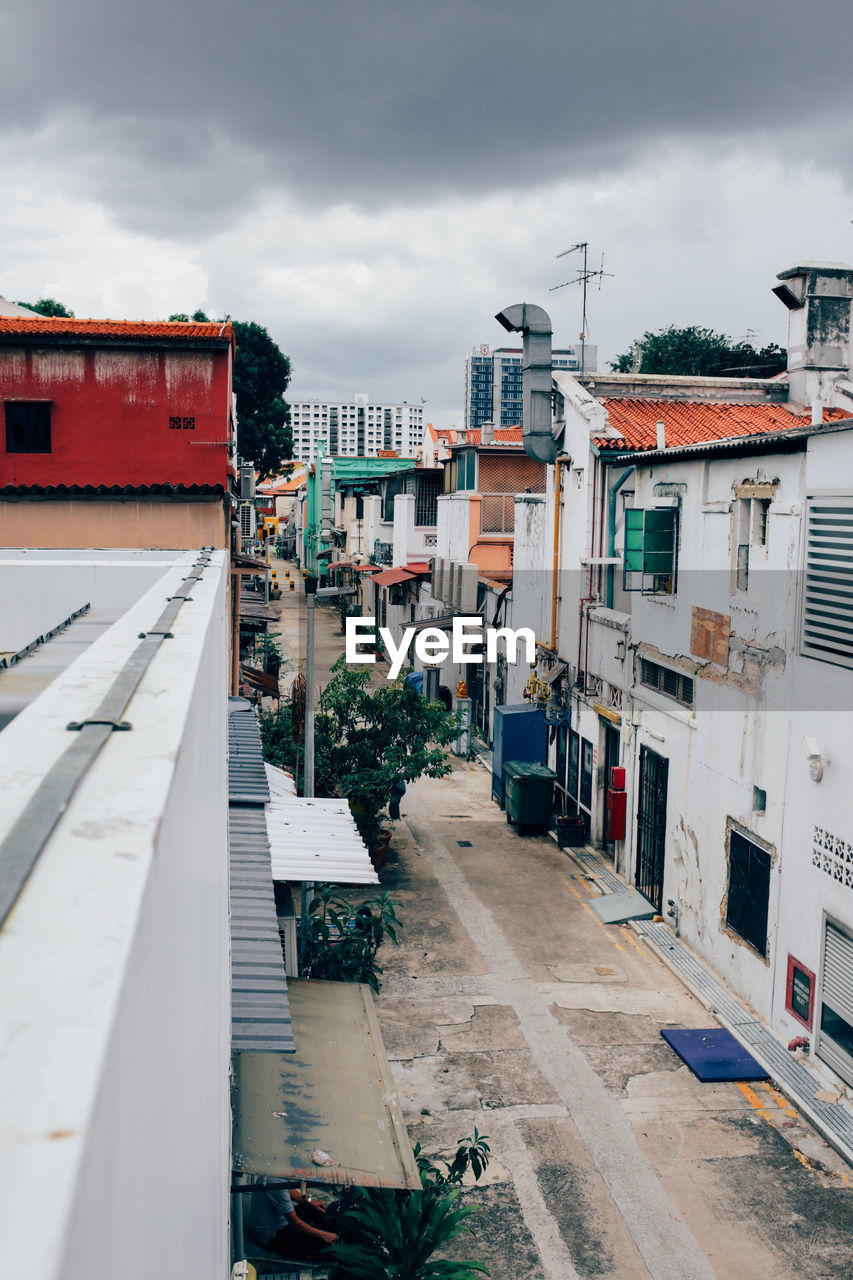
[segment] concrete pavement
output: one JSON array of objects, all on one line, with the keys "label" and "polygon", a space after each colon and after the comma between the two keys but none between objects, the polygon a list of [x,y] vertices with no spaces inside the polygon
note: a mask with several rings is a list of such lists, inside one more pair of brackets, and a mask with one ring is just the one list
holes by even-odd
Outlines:
[{"label": "concrete pavement", "polygon": [[[474,1220],[477,1235],[455,1242],[453,1255],[487,1261],[494,1280],[586,1280],[827,1279],[853,1274],[851,1171],[775,1090],[759,1085],[701,1085],[661,1039],[660,1028],[712,1026],[714,1019],[629,928],[601,925],[587,903],[595,888],[583,867],[546,837],[519,838],[490,799],[488,777],[479,765],[456,761],[450,778],[418,782],[405,797],[382,885],[401,903],[402,944],[379,953],[385,972],[377,1007],[411,1137],[431,1153],[449,1151],[476,1127],[489,1137],[494,1157],[485,1183],[465,1194],[484,1207]],[[318,683],[322,683],[342,644],[333,613],[318,609]],[[284,598],[282,628],[285,647],[295,652],[303,606]]]},{"label": "concrete pavement", "polygon": [[407,795],[383,885],[402,903],[402,946],[382,951],[385,977],[378,1009],[411,1135],[429,1151],[452,1147],[475,1126],[490,1136],[496,1164],[489,1187],[470,1193],[486,1207],[477,1222],[477,1239],[463,1239],[457,1255],[483,1257],[495,1277],[598,1278],[673,1280],[820,1277],[853,1273],[853,1211],[848,1168],[775,1091],[761,1086],[701,1085],[661,1039],[661,1027],[714,1025],[706,1011],[628,928],[601,925],[586,903],[594,889],[585,873],[548,838],[518,838],[489,798],[488,777],[479,767],[458,762],[450,779],[420,781]]}]

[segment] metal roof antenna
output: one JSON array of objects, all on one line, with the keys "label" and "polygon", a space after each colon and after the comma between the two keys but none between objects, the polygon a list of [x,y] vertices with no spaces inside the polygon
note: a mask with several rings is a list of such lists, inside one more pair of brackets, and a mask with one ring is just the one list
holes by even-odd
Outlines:
[{"label": "metal roof antenna", "polygon": [[581,341],[581,361],[580,376],[583,377],[585,372],[585,348],[588,335],[587,304],[588,285],[591,280],[597,279],[599,291],[605,276],[613,278],[613,273],[604,272],[604,253],[602,252],[600,268],[596,270],[588,268],[588,242],[584,241],[576,244],[557,255],[556,259],[578,251],[583,251],[583,267],[574,279],[562,283],[550,288],[548,292],[553,292],[568,286],[580,283],[582,287],[582,330],[579,336]]}]

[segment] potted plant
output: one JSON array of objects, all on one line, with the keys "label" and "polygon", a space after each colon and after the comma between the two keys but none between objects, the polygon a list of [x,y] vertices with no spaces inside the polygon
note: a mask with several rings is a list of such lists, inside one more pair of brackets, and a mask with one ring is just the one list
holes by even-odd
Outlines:
[{"label": "potted plant", "polygon": [[587,815],[579,812],[557,815],[555,825],[558,846],[562,848],[569,847],[581,847],[587,842],[589,833],[589,820]]},{"label": "potted plant", "polygon": [[475,1130],[473,1140],[462,1140],[452,1161],[442,1160],[439,1166],[422,1153],[419,1144],[414,1148],[421,1181],[421,1190],[406,1191],[371,1188],[346,1189],[342,1198],[342,1222],[347,1243],[339,1242],[329,1250],[329,1258],[336,1263],[342,1276],[362,1280],[438,1280],[476,1280],[476,1275],[489,1275],[488,1266],[477,1260],[433,1260],[438,1249],[471,1230],[467,1222],[480,1206],[459,1204],[463,1180],[469,1169],[477,1182],[489,1164],[490,1152],[488,1141]]}]

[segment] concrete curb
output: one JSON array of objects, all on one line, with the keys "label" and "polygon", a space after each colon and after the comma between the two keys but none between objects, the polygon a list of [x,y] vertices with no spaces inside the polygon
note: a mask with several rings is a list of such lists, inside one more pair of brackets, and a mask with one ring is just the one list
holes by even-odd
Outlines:
[{"label": "concrete curb", "polygon": [[[634,934],[645,941],[651,950],[682,984],[743,1046],[768,1074],[775,1085],[835,1151],[853,1167],[853,1147],[837,1134],[804,1094],[782,1075],[758,1045],[746,1039],[735,1023],[719,1010],[711,996],[693,983],[646,931],[633,922],[628,922]],[[788,1053],[787,1048],[767,1024],[744,1005],[744,1010],[754,1015],[749,1019],[777,1044],[781,1052]],[[614,889],[591,868],[584,866],[580,859],[572,858],[576,865],[606,894]],[[721,982],[692,950],[679,940],[679,944],[698,967],[708,974],[709,979],[717,983]],[[809,1063],[800,1060],[799,1065],[813,1080],[815,1092],[823,1087],[823,1082],[812,1071]],[[584,846],[584,857],[598,861],[598,852],[589,846]],[[607,869],[610,876],[624,884],[621,877]],[[732,992],[732,999],[740,1001]]]}]

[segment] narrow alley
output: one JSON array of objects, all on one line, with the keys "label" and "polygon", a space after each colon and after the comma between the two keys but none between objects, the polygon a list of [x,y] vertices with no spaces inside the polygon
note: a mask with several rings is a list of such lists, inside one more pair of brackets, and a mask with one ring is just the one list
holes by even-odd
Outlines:
[{"label": "narrow alley", "polygon": [[[853,1273],[851,1170],[770,1085],[701,1084],[661,1038],[661,1028],[715,1026],[715,1020],[628,926],[602,926],[586,902],[598,890],[584,869],[547,837],[518,838],[490,797],[488,773],[477,763],[455,761],[451,776],[410,786],[381,880],[398,905],[403,926],[399,947],[385,946],[379,958],[385,970],[377,1007],[411,1139],[431,1154],[450,1151],[476,1128],[490,1141],[493,1159],[484,1180],[466,1195],[483,1209],[473,1220],[475,1234],[456,1241],[455,1255],[487,1262],[494,1280],[599,1280],[695,1280],[759,1278],[816,1280]],[[319,681],[340,647],[334,613],[318,609]],[[291,655],[297,657],[301,590],[283,601],[282,631]]]}]

